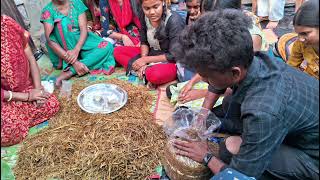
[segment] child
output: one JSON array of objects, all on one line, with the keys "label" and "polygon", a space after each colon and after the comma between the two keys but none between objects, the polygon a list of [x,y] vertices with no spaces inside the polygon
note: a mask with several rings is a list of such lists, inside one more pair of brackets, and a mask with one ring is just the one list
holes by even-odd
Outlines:
[{"label": "child", "polygon": [[187,0],[186,4],[187,6],[188,13],[187,18],[187,22],[185,23],[189,24],[191,23],[200,17],[201,13],[200,9],[201,5],[201,0]]}]

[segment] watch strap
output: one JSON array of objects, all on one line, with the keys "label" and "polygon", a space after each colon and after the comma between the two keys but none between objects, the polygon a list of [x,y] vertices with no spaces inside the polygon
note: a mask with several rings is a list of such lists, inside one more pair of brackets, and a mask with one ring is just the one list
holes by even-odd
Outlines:
[{"label": "watch strap", "polygon": [[208,164],[212,158],[213,157],[215,156],[211,153],[207,153],[204,158],[203,161],[203,165],[208,166]]}]

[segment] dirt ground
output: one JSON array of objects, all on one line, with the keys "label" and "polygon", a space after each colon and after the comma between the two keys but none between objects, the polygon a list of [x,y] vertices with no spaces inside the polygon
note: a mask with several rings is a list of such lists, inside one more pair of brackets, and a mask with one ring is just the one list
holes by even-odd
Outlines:
[{"label": "dirt ground", "polygon": [[[285,7],[285,11],[284,18],[281,20],[280,20],[279,24],[276,29],[274,29],[275,34],[279,37],[284,34],[289,33],[294,31],[294,29],[292,23],[293,18],[295,13],[295,7],[294,3],[287,3]],[[251,4],[244,4],[244,9],[251,11]],[[264,29],[268,22],[262,22],[261,25]]]}]

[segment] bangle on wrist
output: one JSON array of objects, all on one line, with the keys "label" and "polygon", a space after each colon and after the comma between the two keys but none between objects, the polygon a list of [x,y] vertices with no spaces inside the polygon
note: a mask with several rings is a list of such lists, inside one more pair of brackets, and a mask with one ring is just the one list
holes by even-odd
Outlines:
[{"label": "bangle on wrist", "polygon": [[8,102],[12,100],[13,95],[12,91],[8,91],[9,95],[9,97],[7,101]]},{"label": "bangle on wrist", "polygon": [[100,37],[102,37],[101,33],[99,33],[101,32],[97,30],[93,32],[98,35]]},{"label": "bangle on wrist", "polygon": [[67,55],[67,51],[63,56],[64,60],[66,60],[68,53]]},{"label": "bangle on wrist", "polygon": [[69,64],[74,65],[77,61],[77,60],[72,63]]},{"label": "bangle on wrist", "polygon": [[30,101],[30,92],[28,92],[28,96],[27,101]]}]

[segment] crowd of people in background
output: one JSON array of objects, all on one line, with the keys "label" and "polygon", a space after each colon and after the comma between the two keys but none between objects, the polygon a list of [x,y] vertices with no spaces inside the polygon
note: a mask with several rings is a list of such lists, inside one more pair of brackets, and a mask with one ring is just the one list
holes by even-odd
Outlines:
[{"label": "crowd of people in background", "polygon": [[[209,152],[207,146],[197,142],[175,142],[176,148],[180,149],[179,154],[202,163],[205,156],[208,160],[205,164],[216,174],[227,167],[231,167],[249,176],[258,178],[303,179],[316,179],[319,175],[319,83],[319,0],[296,0],[296,11],[293,21],[294,31],[290,35],[291,47],[286,45],[273,47],[268,43],[260,23],[264,21],[269,21],[265,28],[275,29],[284,15],[285,0],[261,0],[253,1],[252,12],[242,9],[241,0],[195,0],[177,1],[181,10],[187,10],[186,18],[170,8],[171,1],[158,0],[52,0],[42,11],[40,20],[43,24],[49,56],[54,68],[63,70],[54,84],[59,88],[63,79],[67,80],[74,76],[82,76],[88,73],[97,73],[112,74],[117,66],[123,67],[128,75],[138,76],[150,89],[176,80],[177,83],[168,86],[167,95],[171,99],[170,86],[178,86],[178,83],[187,83],[180,91],[179,101],[186,102],[204,97],[202,107],[212,111],[222,119],[222,131],[232,135],[216,146],[222,150],[218,152]],[[40,83],[39,68],[28,44],[29,33],[1,11],[1,146],[9,146],[20,142],[27,136],[29,128],[51,118],[59,109],[59,102],[55,96],[46,92]],[[203,89],[193,91],[193,86],[200,81],[209,84]],[[220,96],[224,96],[223,105],[212,108]]]}]

